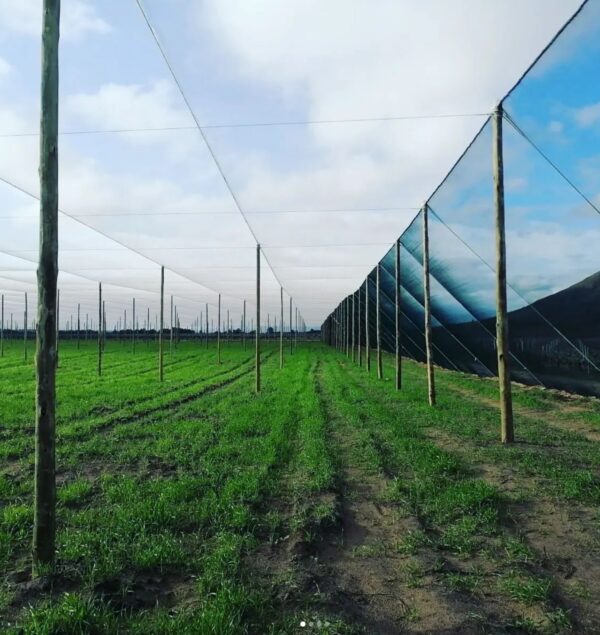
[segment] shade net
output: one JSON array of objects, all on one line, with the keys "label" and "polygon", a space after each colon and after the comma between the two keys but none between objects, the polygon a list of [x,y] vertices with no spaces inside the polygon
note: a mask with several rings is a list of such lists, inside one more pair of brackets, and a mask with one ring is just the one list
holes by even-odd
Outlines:
[{"label": "shade net", "polygon": [[[511,92],[504,102],[503,137],[510,373],[513,380],[587,394],[600,395],[600,222],[597,150],[600,130],[600,86],[592,78],[600,62],[600,1],[591,0],[585,4]],[[428,201],[433,362],[446,368],[488,376],[497,375],[496,326],[496,238],[492,143],[492,120],[488,121]],[[425,360],[424,325],[423,216],[422,211],[400,237],[400,326],[403,354],[419,361]],[[396,292],[395,247],[380,262],[380,302],[381,346],[390,352],[395,349],[395,304]],[[371,346],[376,345],[376,273],[368,275],[370,298],[369,315]]]}]

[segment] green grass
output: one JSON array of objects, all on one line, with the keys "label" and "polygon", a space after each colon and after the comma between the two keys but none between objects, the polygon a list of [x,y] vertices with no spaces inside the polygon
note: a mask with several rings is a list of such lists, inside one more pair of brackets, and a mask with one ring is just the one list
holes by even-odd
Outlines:
[{"label": "green grass", "polygon": [[[533,479],[539,492],[555,501],[597,505],[600,501],[600,447],[579,434],[544,425],[543,413],[553,410],[554,398],[538,391],[515,390],[515,404],[540,411],[540,418],[517,419],[518,444],[508,449],[498,446],[498,412],[485,400],[494,397],[494,383],[447,372],[438,372],[439,405],[433,410],[426,403],[425,376],[419,364],[404,363],[404,389],[396,394],[391,381],[379,381],[334,351],[316,344],[299,346],[280,371],[276,343],[263,346],[263,391],[254,395],[253,351],[232,343],[223,346],[222,363],[217,365],[215,349],[183,341],[165,360],[165,383],[157,382],[156,344],[141,344],[133,355],[128,344],[108,342],[102,378],[97,377],[95,344],[89,342],[78,349],[64,342],[59,352],[57,448],[58,484],[57,560],[52,588],[27,588],[32,522],[34,381],[33,354],[25,364],[20,347],[11,342],[0,362],[0,570],[7,572],[0,584],[0,626],[11,633],[36,633],[297,633],[301,620],[311,624],[304,632],[357,633],[361,627],[330,604],[297,591],[290,602],[278,599],[278,579],[295,588],[296,564],[271,579],[261,569],[260,555],[296,535],[314,546],[338,523],[342,458],[363,473],[383,478],[387,486],[381,500],[418,525],[391,544],[366,544],[353,547],[353,556],[366,562],[392,553],[407,558],[403,572],[409,589],[432,583],[449,593],[479,598],[493,592],[513,607],[511,618],[538,630],[568,628],[569,612],[553,600],[553,578],[539,564],[540,558],[506,516],[512,500],[528,498],[527,482]],[[508,494],[478,472],[478,463],[508,467],[524,485]],[[592,400],[576,417],[591,426],[600,425],[600,410]],[[418,623],[418,609],[406,606],[406,614]],[[443,444],[431,432],[447,435],[455,443]],[[392,377],[392,360],[386,356],[384,372]]]}]

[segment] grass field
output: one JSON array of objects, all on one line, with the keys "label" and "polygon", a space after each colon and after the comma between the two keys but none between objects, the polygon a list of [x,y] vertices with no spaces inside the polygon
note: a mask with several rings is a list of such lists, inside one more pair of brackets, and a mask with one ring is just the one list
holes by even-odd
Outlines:
[{"label": "grass field", "polygon": [[155,344],[139,344],[135,355],[128,345],[108,342],[102,379],[96,376],[96,347],[63,344],[58,378],[59,418],[57,445],[59,520],[57,569],[52,578],[30,580],[32,504],[34,384],[33,345],[28,363],[23,361],[22,344],[10,343],[0,363],[0,600],[0,625],[8,633],[266,634],[285,633],[600,633],[600,402],[534,389],[514,388],[517,444],[500,447],[495,382],[439,370],[437,374],[439,403],[433,410],[427,405],[424,367],[405,361],[402,392],[394,392],[392,359],[385,358],[383,382],[335,351],[317,344],[301,344],[280,371],[276,343],[263,345],[263,393],[253,395],[253,348],[244,351],[238,342],[225,344],[220,366],[214,348],[204,349],[197,343],[181,343],[172,356],[166,355],[165,383],[158,384]]}]

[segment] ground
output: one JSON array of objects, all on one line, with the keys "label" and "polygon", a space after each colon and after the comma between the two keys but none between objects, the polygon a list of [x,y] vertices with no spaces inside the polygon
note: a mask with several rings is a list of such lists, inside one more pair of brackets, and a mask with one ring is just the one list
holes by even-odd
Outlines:
[{"label": "ground", "polygon": [[281,369],[276,341],[263,346],[263,391],[257,398],[253,391],[253,349],[237,342],[223,343],[222,364],[217,363],[215,347],[187,341],[166,354],[165,383],[157,383],[156,343],[139,343],[134,354],[129,342],[108,341],[102,378],[96,377],[96,351],[93,342],[63,343],[60,350],[58,439],[58,549],[56,569],[41,579],[30,579],[32,504],[34,386],[33,349],[25,362],[21,343],[10,342],[0,363],[0,569],[0,625],[8,633],[198,633],[202,634],[357,633],[600,633],[600,551],[600,401],[515,386],[516,444],[500,446],[496,382],[436,369],[438,405],[428,407],[424,367],[409,361],[403,363],[402,391],[394,391],[393,360],[385,356],[383,381],[343,354],[316,343],[300,343]]}]

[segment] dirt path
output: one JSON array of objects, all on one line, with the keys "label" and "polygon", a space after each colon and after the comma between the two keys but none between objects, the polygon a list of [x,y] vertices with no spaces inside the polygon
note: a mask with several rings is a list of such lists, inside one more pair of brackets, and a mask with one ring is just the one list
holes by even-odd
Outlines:
[{"label": "dirt path", "polygon": [[469,618],[470,604],[443,592],[437,581],[437,558],[434,552],[413,556],[404,552],[401,547],[409,534],[420,528],[416,518],[401,514],[396,507],[386,504],[384,497],[391,483],[385,476],[361,465],[360,444],[356,429],[336,413],[329,399],[325,398],[322,403],[328,420],[329,439],[332,455],[336,457],[338,480],[337,487],[338,523],[316,541],[312,555],[305,563],[330,609],[343,616],[348,622],[362,626],[366,632],[384,635],[408,632],[412,633],[465,634],[480,632]]},{"label": "dirt path", "polygon": [[478,477],[497,488],[506,498],[506,515],[504,522],[509,529],[524,540],[535,556],[532,565],[544,575],[552,578],[554,600],[562,606],[568,608],[577,633],[600,633],[600,608],[593,599],[600,596],[600,513],[594,507],[580,503],[556,500],[542,494],[535,478],[522,476],[511,465],[487,462],[478,458],[476,445],[464,439],[459,439],[439,429],[429,428],[426,435],[440,447],[464,457]]}]

